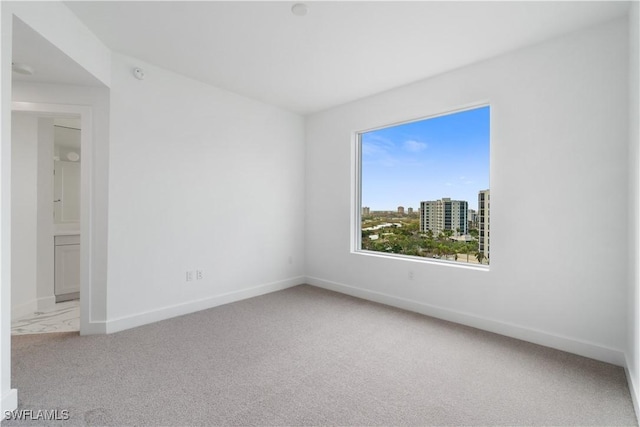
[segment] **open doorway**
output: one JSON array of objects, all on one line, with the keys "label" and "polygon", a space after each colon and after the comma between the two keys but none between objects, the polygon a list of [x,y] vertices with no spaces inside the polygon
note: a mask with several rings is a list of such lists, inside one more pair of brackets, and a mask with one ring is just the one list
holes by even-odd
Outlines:
[{"label": "open doorway", "polygon": [[81,138],[81,119],[79,115],[53,115],[49,113],[34,111],[13,111],[12,117],[12,215],[14,219],[12,225],[12,335],[57,332],[71,332],[80,330],[80,292],[81,248],[80,244],[81,168],[82,155]]},{"label": "open doorway", "polygon": [[90,196],[91,108],[84,106],[14,102],[12,116],[12,334],[81,331],[81,297],[88,284],[90,254],[87,234]]},{"label": "open doorway", "polygon": [[28,111],[13,110],[12,118],[12,224],[12,334],[80,331],[80,327],[81,229],[81,174],[82,146],[81,118],[79,114],[68,114],[40,111],[32,105]]},{"label": "open doorway", "polygon": [[[19,18],[13,14],[11,62],[27,64],[34,70],[33,74],[11,73],[11,114],[25,113],[40,120],[57,120],[60,126],[74,127],[60,123],[59,119],[72,117],[80,120],[80,182],[80,334],[106,334],[106,300],[108,193],[109,89],[101,82]],[[50,251],[49,271],[41,274],[47,280],[39,280],[38,283],[50,282],[46,289],[53,289],[54,262],[53,257],[54,243],[52,230],[48,243],[40,245]],[[7,313],[4,322],[10,323],[9,315],[14,309],[7,299],[2,313]],[[16,167],[10,155],[4,158],[8,166],[4,171],[13,171]],[[3,283],[10,284],[14,276],[9,265],[3,272],[11,274]],[[6,147],[11,135],[4,135],[5,152],[10,153],[10,147]],[[55,304],[55,294],[50,291],[46,301]],[[54,199],[52,194],[48,202],[50,219],[53,215],[50,206]],[[3,195],[13,198],[10,187]],[[4,223],[10,227],[13,221],[10,219]],[[5,183],[12,182],[5,173]],[[4,218],[11,218],[6,211]],[[6,206],[11,206],[10,202],[5,200]],[[14,240],[8,237],[4,243]]]}]

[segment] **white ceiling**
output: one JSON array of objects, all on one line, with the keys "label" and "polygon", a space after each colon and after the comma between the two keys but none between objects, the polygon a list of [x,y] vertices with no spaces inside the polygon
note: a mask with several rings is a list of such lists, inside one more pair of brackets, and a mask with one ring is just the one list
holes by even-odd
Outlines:
[{"label": "white ceiling", "polygon": [[96,1],[70,1],[65,3],[107,46],[114,50],[210,84],[303,114],[314,112],[416,81],[465,65],[624,15],[630,6],[627,2],[603,1],[574,2],[568,1],[542,2],[451,2],[413,1],[409,2],[323,1],[308,1],[308,15],[301,17],[292,15],[291,7],[295,2],[284,1],[236,2],[209,1],[187,2],[180,1],[140,2]]},{"label": "white ceiling", "polygon": [[12,78],[21,81],[32,81],[44,83],[73,84],[87,86],[102,85],[99,81],[66,55],[20,20],[16,18],[13,22],[12,62],[26,64],[32,67],[35,73],[31,76],[24,75],[17,73],[12,73]]}]

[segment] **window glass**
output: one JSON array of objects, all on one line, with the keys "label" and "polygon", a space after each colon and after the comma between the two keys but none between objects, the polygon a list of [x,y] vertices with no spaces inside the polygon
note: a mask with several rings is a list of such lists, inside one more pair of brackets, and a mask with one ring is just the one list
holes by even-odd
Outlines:
[{"label": "window glass", "polygon": [[360,208],[358,226],[359,250],[474,264],[489,264],[489,197],[490,106],[484,106],[359,133]]}]

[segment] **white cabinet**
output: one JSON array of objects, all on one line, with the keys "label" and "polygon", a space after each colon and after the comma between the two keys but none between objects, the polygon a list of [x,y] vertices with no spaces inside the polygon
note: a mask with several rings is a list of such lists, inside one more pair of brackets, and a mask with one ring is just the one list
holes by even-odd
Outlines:
[{"label": "white cabinet", "polygon": [[54,286],[56,302],[59,302],[78,298],[80,290],[80,235],[61,235],[55,237],[55,277]]}]

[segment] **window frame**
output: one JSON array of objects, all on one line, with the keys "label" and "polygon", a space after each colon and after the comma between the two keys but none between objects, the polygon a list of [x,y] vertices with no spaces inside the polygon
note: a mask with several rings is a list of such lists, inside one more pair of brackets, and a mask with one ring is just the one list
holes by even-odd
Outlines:
[{"label": "window frame", "polygon": [[491,264],[473,264],[454,261],[400,254],[366,250],[362,249],[362,139],[363,134],[379,130],[427,120],[485,107],[489,107],[489,191],[491,187],[491,178],[493,166],[491,151],[493,136],[493,107],[489,100],[479,102],[468,104],[455,108],[451,108],[438,112],[409,119],[357,130],[351,132],[352,177],[351,182],[351,225],[350,252],[355,255],[391,259],[396,259],[414,262],[482,271],[489,271]]}]

